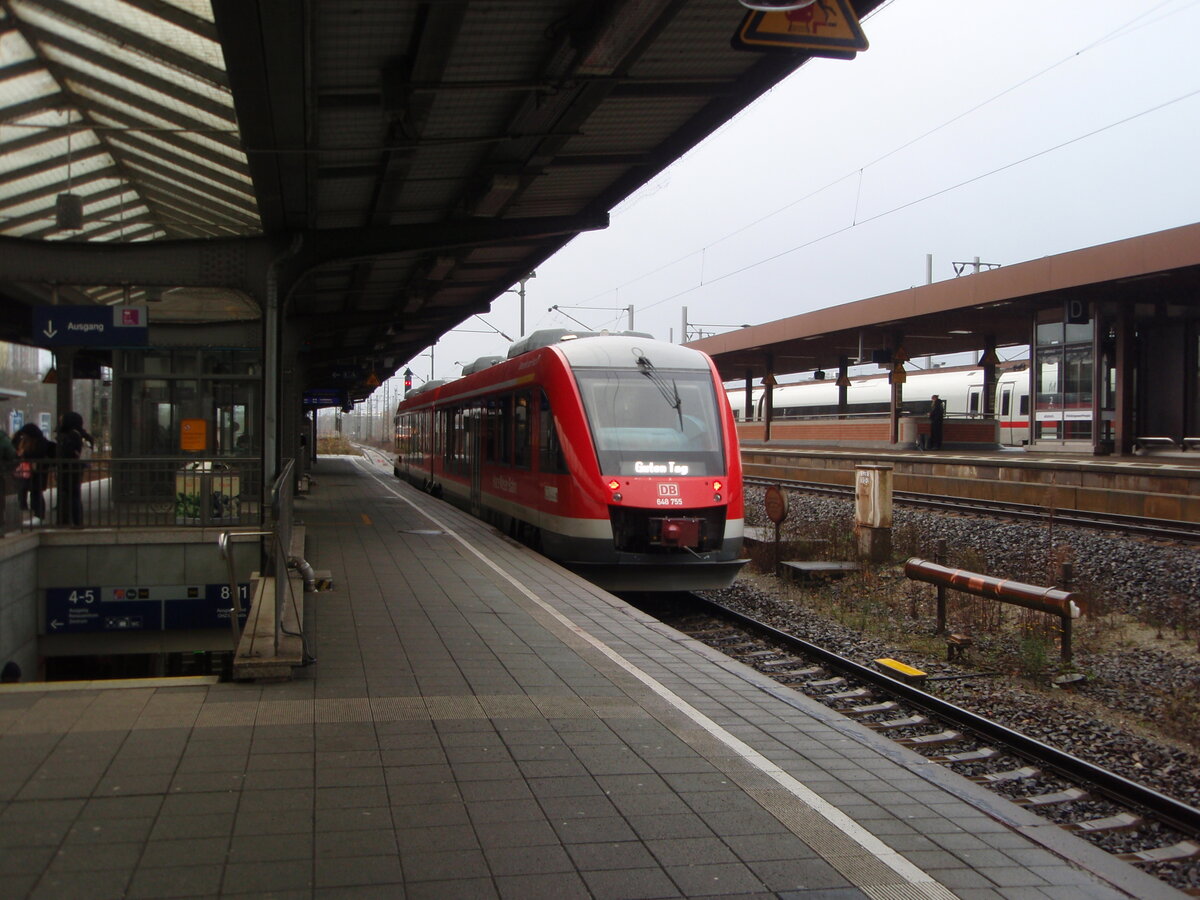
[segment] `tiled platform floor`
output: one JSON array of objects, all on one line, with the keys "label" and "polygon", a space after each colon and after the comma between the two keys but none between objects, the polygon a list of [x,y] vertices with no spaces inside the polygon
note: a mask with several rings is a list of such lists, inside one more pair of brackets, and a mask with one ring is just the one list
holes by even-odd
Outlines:
[{"label": "tiled platform floor", "polygon": [[4,898],[252,896],[273,897],[543,898],[776,897],[816,900],[935,898],[1085,898],[1178,896],[1132,868],[1112,861],[1082,842],[668,629],[362,460],[321,459],[313,491],[297,502],[311,565],[332,571],[335,589],[306,597],[307,638],[318,663],[277,684],[145,683],[58,691],[31,684],[0,693],[0,882]]}]

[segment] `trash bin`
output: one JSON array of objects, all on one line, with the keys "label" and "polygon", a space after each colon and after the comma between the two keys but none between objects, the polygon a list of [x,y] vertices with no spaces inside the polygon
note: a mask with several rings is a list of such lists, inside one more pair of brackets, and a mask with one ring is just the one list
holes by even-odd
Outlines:
[{"label": "trash bin", "polygon": [[225,464],[211,461],[197,461],[186,465],[176,471],[176,495],[175,502],[176,524],[187,525],[209,525],[236,524],[239,519],[240,476],[237,470]]}]

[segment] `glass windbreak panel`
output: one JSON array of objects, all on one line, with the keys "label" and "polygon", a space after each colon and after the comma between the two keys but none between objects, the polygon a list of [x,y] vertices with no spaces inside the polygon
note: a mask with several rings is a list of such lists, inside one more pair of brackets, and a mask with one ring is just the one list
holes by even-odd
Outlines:
[{"label": "glass windbreak panel", "polygon": [[1056,440],[1062,438],[1062,428],[1063,414],[1061,390],[1061,377],[1063,362],[1063,355],[1061,350],[1038,351],[1037,358],[1035,413],[1035,437],[1040,440]]},{"label": "glass windbreak panel", "polygon": [[721,423],[711,375],[706,371],[657,370],[654,381],[641,371],[601,369],[578,369],[574,372],[586,411],[602,474],[630,475],[697,476],[724,474],[725,468]]},{"label": "glass windbreak panel", "polygon": [[1065,327],[1065,339],[1068,344],[1091,343],[1093,336],[1093,324],[1090,318],[1086,323],[1074,324],[1067,324]]},{"label": "glass windbreak panel", "polygon": [[1036,339],[1039,346],[1062,344],[1064,339],[1063,330],[1063,323],[1059,320],[1058,322],[1038,323],[1036,327]]}]

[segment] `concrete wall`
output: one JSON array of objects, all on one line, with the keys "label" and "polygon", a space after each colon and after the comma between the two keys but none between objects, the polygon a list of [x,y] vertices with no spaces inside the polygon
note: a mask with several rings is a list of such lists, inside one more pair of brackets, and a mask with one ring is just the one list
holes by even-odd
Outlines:
[{"label": "concrete wall", "polygon": [[[40,658],[46,655],[100,655],[112,653],[156,653],[230,648],[229,629],[173,632],[107,632],[46,635],[44,608],[45,589],[54,587],[103,586],[139,586],[226,583],[229,578],[227,566],[219,552],[216,540],[222,529],[209,528],[150,530],[64,531],[52,530],[0,537],[0,663],[12,659],[21,666],[24,682],[39,679]],[[261,567],[257,538],[233,543],[236,578],[244,582]]]},{"label": "concrete wall", "polygon": [[0,539],[0,665],[8,661],[15,661],[22,669],[22,680],[33,680],[38,676],[38,596],[36,586],[38,535],[9,535]]}]

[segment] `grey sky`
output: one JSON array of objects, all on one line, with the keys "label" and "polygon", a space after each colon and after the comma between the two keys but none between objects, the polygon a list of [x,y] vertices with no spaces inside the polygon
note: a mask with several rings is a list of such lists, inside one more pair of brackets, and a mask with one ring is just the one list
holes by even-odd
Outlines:
[{"label": "grey sky", "polygon": [[[1010,264],[1194,222],[1200,207],[1200,179],[1195,170],[1200,131],[1200,68],[1195,63],[1195,37],[1200,34],[1200,0],[1054,0],[1017,5],[1008,0],[893,0],[863,23],[871,48],[853,61],[816,59],[615,210],[609,230],[581,236],[543,266],[526,287],[526,331],[574,324],[546,308],[556,304],[594,328],[624,327],[623,307],[634,305],[636,329],[679,341],[682,306],[693,323],[721,326],[758,323],[901,289],[924,281],[926,253],[934,254],[934,280],[954,277],[952,262],[970,260]],[[436,377],[457,376],[457,362],[506,351],[508,343],[476,319],[442,339],[434,350]],[[518,337],[518,296],[506,293],[485,318],[490,326]],[[410,363],[422,380],[431,374],[428,352]]]}]

